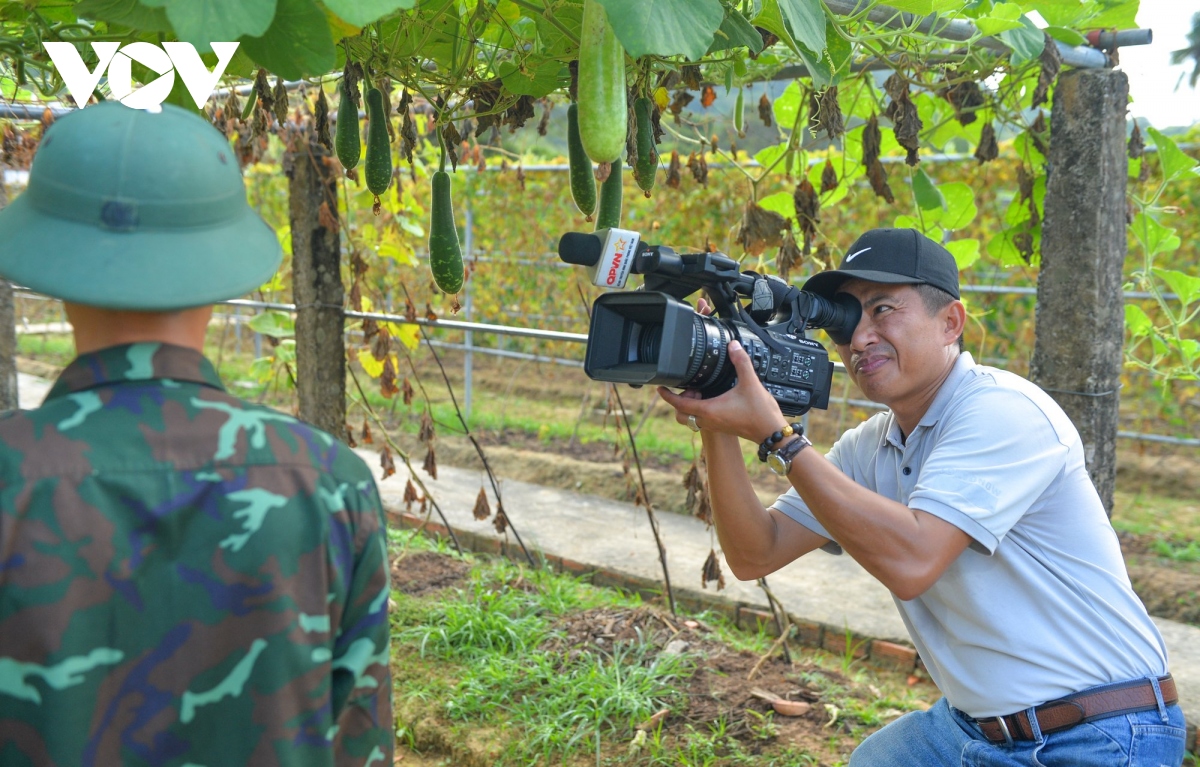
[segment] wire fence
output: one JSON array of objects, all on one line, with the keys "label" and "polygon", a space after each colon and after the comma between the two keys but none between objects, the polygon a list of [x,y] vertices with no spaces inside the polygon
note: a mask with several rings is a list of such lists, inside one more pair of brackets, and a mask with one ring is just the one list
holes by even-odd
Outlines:
[{"label": "wire fence", "polygon": [[[477,354],[581,369],[585,366],[582,359],[551,356],[478,345],[473,342],[473,334],[525,337],[539,340],[586,344],[589,337],[585,334],[468,321],[416,318],[384,312],[361,312],[346,310],[343,315],[351,319],[367,319],[398,324],[413,324],[430,329],[449,330],[464,333],[464,343],[455,343],[429,338],[426,343],[436,348],[459,351],[464,354],[464,412],[470,418],[471,386],[470,370],[473,366],[473,355]],[[238,313],[216,313],[214,321],[231,323],[238,329],[249,324],[255,315],[264,311],[280,311],[295,314],[295,304],[244,299],[235,299],[218,304],[236,309]],[[1120,430],[1117,436],[1122,439],[1192,448],[1200,447],[1200,439]],[[885,411],[887,407],[871,401],[852,398],[830,396],[829,404]],[[71,329],[66,323],[44,323],[37,326],[26,325],[22,330],[26,332],[65,333]],[[1025,293],[1027,289],[980,287],[980,291]],[[23,288],[16,288],[23,296],[37,300],[54,300]],[[263,347],[261,334],[253,333],[255,356],[261,356]],[[845,373],[844,365],[836,361],[833,368],[838,376]],[[1137,292],[1126,292],[1127,299],[1141,297]],[[969,292],[976,286],[965,286],[960,289]],[[251,314],[241,314],[242,309],[250,310]]]}]

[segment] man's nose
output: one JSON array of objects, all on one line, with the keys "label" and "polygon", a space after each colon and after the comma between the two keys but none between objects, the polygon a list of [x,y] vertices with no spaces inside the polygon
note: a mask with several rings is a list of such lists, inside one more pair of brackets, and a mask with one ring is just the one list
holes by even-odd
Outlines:
[{"label": "man's nose", "polygon": [[851,349],[854,351],[862,351],[869,345],[877,340],[875,335],[875,331],[872,323],[867,313],[863,312],[851,338]]}]

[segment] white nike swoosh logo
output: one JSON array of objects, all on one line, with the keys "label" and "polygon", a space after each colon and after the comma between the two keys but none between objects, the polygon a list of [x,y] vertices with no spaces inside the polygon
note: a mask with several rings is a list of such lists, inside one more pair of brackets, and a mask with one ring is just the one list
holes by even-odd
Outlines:
[{"label": "white nike swoosh logo", "polygon": [[871,247],[867,247],[850,255],[845,259],[845,263],[852,261],[855,257],[872,249]]}]

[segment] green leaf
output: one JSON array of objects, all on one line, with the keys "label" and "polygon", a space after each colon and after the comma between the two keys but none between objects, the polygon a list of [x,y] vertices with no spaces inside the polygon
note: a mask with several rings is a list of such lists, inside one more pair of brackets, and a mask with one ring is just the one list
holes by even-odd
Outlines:
[{"label": "green leaf", "polygon": [[325,15],[313,0],[278,0],[278,7],[270,28],[261,37],[250,37],[242,39],[242,46],[255,62],[285,79],[294,80],[330,72],[336,60],[336,52]]},{"label": "green leaf", "polygon": [[1013,29],[999,33],[998,38],[1013,50],[1009,60],[1012,64],[1017,66],[1037,58],[1042,54],[1045,44],[1045,34],[1039,29],[1026,16],[1021,16],[1022,26],[1018,29]]},{"label": "green leaf", "polygon": [[904,214],[896,216],[893,222],[893,227],[896,228],[915,229],[921,231],[923,228],[919,220],[911,216]]},{"label": "green leaf", "polygon": [[767,146],[754,155],[754,160],[765,168],[770,166],[787,151],[788,143],[784,142],[775,145]]},{"label": "green leaf", "polygon": [[613,29],[628,54],[635,59],[645,55],[671,56],[683,55],[692,60],[701,59],[712,43],[715,33],[725,17],[724,10],[719,0],[596,0],[604,6]]},{"label": "green leaf", "polygon": [[1164,179],[1168,181],[1186,173],[1199,165],[1197,161],[1179,149],[1174,141],[1150,126],[1147,131],[1155,144],[1163,172]]},{"label": "green leaf", "polygon": [[933,0],[890,0],[886,5],[897,10],[918,15],[928,15],[934,12],[934,5]]},{"label": "green leaf", "polygon": [[1179,298],[1180,302],[1185,308],[1195,301],[1200,298],[1200,278],[1175,270],[1159,268],[1154,268],[1153,273],[1165,282]]},{"label": "green leaf", "polygon": [[980,242],[972,237],[948,241],[945,245],[946,249],[954,256],[957,266],[960,271],[967,269],[980,258]]},{"label": "green leaf", "polygon": [[772,106],[775,120],[778,125],[784,129],[791,130],[795,123],[802,101],[802,93],[798,81],[792,81],[774,102]]},{"label": "green leaf", "polygon": [[1139,0],[1105,0],[1097,4],[1105,10],[1098,15],[1087,20],[1087,28],[1120,29],[1128,29],[1137,27],[1135,18],[1139,9]]},{"label": "green leaf", "polygon": [[523,72],[512,62],[505,62],[500,65],[498,73],[508,91],[515,95],[525,95],[540,99],[569,82],[569,71],[557,61],[537,61],[532,57],[524,63],[531,71]]},{"label": "green leaf", "polygon": [[[166,14],[180,41],[193,43],[200,53],[211,52],[211,42],[233,41],[243,37],[259,37],[269,29],[278,10],[276,0],[165,0]],[[163,0],[143,0],[142,4],[152,7],[164,5]]]},{"label": "green leaf", "polygon": [[284,338],[293,336],[295,332],[295,321],[290,314],[280,311],[268,310],[254,316],[247,324],[251,330],[260,334],[278,338]]},{"label": "green leaf", "polygon": [[1077,23],[1089,10],[1089,4],[1082,3],[1077,0],[1037,0],[1035,8],[1048,24],[1060,27],[1078,27]]},{"label": "green leaf", "polygon": [[81,18],[109,22],[145,32],[173,32],[165,9],[148,7],[135,0],[83,0],[75,8],[76,14]]},{"label": "green leaf", "polygon": [[1014,20],[999,19],[992,17],[987,17],[976,20],[975,24],[983,35],[988,37],[995,36],[1003,32],[1019,28],[1023,25],[1018,21]]},{"label": "green leaf", "polygon": [[733,8],[726,8],[724,12],[724,18],[714,37],[713,42],[708,51],[709,54],[721,51],[744,47],[754,54],[760,53],[763,48],[763,39],[750,22]]},{"label": "green leaf", "polygon": [[934,182],[922,168],[917,168],[912,177],[912,186],[915,199],[919,208],[923,210],[946,209],[946,201]]},{"label": "green leaf", "polygon": [[821,0],[779,0],[779,7],[792,32],[794,40],[819,56],[826,49],[826,21]]},{"label": "green leaf", "polygon": [[1154,326],[1147,314],[1136,304],[1125,303],[1125,325],[1132,337],[1136,338],[1149,335],[1154,332]]},{"label": "green leaf", "polygon": [[363,27],[388,15],[399,9],[410,9],[414,7],[416,0],[325,0],[325,6],[341,19],[357,27]]},{"label": "green leaf", "polygon": [[1180,338],[1178,341],[1180,351],[1186,363],[1189,367],[1193,367],[1200,356],[1200,341],[1193,339]]},{"label": "green leaf", "polygon": [[1164,225],[1152,216],[1145,213],[1139,213],[1135,217],[1131,225],[1134,235],[1151,257],[1167,252],[1177,250],[1181,244],[1181,240],[1173,228]]},{"label": "green leaf", "polygon": [[795,52],[799,50],[784,19],[778,0],[762,0],[759,15],[754,18],[751,23],[772,33],[791,49]]},{"label": "green leaf", "polygon": [[764,209],[775,212],[787,218],[794,218],[796,214],[794,197],[791,193],[785,191],[772,194],[757,201],[758,205]]},{"label": "green leaf", "polygon": [[1084,45],[1087,41],[1086,37],[1075,30],[1059,26],[1047,26],[1044,31],[1054,39],[1067,45],[1074,46]]},{"label": "green leaf", "polygon": [[823,55],[815,53],[802,44],[797,44],[795,51],[804,63],[812,80],[813,87],[819,90],[834,83],[833,72],[829,64]]},{"label": "green leaf", "polygon": [[831,68],[833,84],[837,84],[841,80],[842,74],[849,74],[849,67],[853,54],[851,43],[840,35],[832,19],[828,19],[826,27],[826,39],[827,43],[826,58]]},{"label": "green leaf", "polygon": [[945,229],[952,230],[963,229],[975,219],[978,211],[975,202],[974,192],[968,184],[961,182],[942,183],[939,188],[945,201],[946,209],[941,218],[940,223]]}]

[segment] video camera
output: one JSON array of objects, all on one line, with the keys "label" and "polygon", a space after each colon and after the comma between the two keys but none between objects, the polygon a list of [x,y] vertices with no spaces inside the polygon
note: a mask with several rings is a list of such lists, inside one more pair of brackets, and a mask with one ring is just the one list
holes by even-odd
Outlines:
[{"label": "video camera", "polygon": [[[644,274],[644,288],[628,293],[606,293],[594,301],[585,359],[585,373],[594,380],[641,386],[647,384],[698,390],[706,399],[724,393],[736,383],[735,367],[728,360],[727,345],[737,339],[752,359],[756,374],[787,416],[798,416],[813,408],[827,409],[833,369],[828,353],[820,344],[805,337],[806,328],[825,328],[835,343],[848,343],[861,316],[861,305],[850,295],[838,295],[832,300],[795,288],[777,277],[739,270],[739,263],[721,253],[676,254],[671,248],[642,243],[638,232],[613,228],[589,233],[568,232],[561,237],[557,253],[564,262],[587,267],[592,283],[600,287],[623,288],[630,274]],[[701,315],[681,299],[703,289],[717,316]],[[740,299],[749,298],[748,308]]]}]

